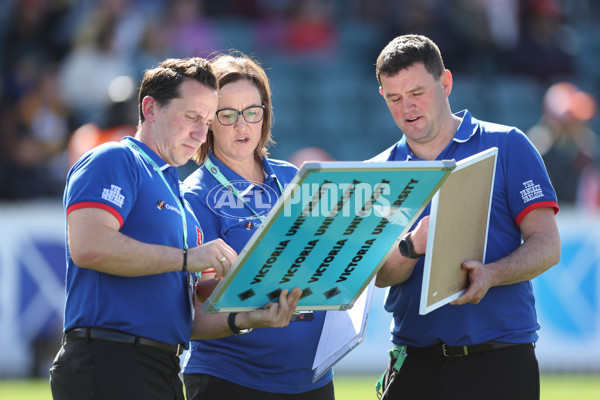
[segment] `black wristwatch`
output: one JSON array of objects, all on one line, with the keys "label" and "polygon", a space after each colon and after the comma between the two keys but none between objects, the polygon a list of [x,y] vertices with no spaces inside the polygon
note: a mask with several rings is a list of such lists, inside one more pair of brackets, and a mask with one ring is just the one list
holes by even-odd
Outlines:
[{"label": "black wristwatch", "polygon": [[400,251],[401,255],[407,258],[416,259],[417,259],[424,255],[425,254],[418,254],[414,252],[414,248],[413,243],[410,236],[411,234],[412,233],[408,233],[403,239],[401,239],[398,246]]},{"label": "black wristwatch", "polygon": [[241,329],[235,325],[235,318],[238,313],[230,313],[228,317],[228,325],[230,329],[235,335],[239,335],[248,333],[252,331],[252,328],[246,329]]}]

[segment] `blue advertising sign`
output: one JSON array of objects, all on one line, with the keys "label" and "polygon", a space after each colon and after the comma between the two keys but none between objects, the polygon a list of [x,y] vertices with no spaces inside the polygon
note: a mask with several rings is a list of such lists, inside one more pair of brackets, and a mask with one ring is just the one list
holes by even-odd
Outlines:
[{"label": "blue advertising sign", "polygon": [[209,313],[243,311],[259,308],[271,301],[277,301],[281,290],[299,287],[303,291],[297,310],[345,310],[350,308],[380,268],[400,236],[412,224],[456,165],[454,161],[414,161],[410,162],[325,162],[304,164],[293,181],[289,184],[271,212],[249,241],[228,273],[204,304],[204,311]]}]

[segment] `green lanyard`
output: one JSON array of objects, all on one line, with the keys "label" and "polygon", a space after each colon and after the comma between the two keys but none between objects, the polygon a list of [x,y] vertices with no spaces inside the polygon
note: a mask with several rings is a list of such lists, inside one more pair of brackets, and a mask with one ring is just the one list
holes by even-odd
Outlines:
[{"label": "green lanyard", "polygon": [[[221,185],[229,190],[239,199],[240,199],[253,214],[260,219],[261,223],[266,217],[258,213],[251,207],[239,193],[239,192],[222,173],[214,164],[210,159],[210,157],[207,157],[204,163],[204,165],[210,172],[219,182]],[[278,179],[275,179],[281,193],[283,193],[283,189]]]},{"label": "green lanyard", "polygon": [[129,139],[125,139],[123,142],[141,155],[153,168],[161,178],[164,183],[171,193],[180,211],[181,216],[183,225],[183,230],[184,248],[187,249],[188,248],[187,241],[187,223],[186,219],[185,210],[181,201],[179,197],[174,193],[166,179],[162,171],[156,162],[149,157],[143,149]]}]

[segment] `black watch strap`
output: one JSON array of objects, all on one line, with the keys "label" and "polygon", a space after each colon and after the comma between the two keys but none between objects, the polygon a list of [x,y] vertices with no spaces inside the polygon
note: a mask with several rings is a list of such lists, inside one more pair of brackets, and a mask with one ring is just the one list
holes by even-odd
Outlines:
[{"label": "black watch strap", "polygon": [[411,233],[408,233],[404,238],[400,240],[399,245],[398,245],[401,255],[407,258],[416,259],[417,259],[424,255],[425,254],[419,254],[415,253],[413,243],[411,239]]},{"label": "black watch strap", "polygon": [[228,317],[228,324],[229,328],[235,335],[239,335],[251,332],[252,331],[251,327],[250,329],[240,329],[235,323],[235,318],[238,313],[230,313]]}]

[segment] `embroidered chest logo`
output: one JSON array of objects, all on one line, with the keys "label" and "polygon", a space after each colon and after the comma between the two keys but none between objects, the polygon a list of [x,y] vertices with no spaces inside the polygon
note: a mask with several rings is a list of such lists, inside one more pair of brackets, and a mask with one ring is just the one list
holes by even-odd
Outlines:
[{"label": "embroidered chest logo", "polygon": [[163,210],[165,206],[165,201],[163,200],[158,200],[156,204],[158,209],[161,210]]},{"label": "embroidered chest logo", "polygon": [[122,208],[124,201],[124,195],[120,194],[121,188],[115,185],[111,185],[111,189],[104,188],[102,192],[101,198],[107,201],[112,203],[121,208]]},{"label": "embroidered chest logo", "polygon": [[524,202],[525,203],[529,202],[538,198],[543,197],[543,192],[539,184],[534,184],[532,180],[527,180],[529,181],[523,182],[524,189],[520,191],[520,193]]}]

